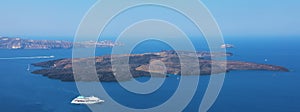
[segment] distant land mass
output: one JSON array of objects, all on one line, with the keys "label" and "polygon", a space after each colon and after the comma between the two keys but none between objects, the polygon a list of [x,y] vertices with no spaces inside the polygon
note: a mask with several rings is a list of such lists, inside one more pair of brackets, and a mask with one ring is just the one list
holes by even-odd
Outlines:
[{"label": "distant land mass", "polygon": [[[82,70],[76,78],[77,81],[99,81],[105,82],[118,81],[115,79],[120,79],[124,82],[133,78],[146,76],[147,77],[153,75],[159,77],[166,77],[170,74],[180,75],[184,74],[193,75],[208,75],[228,72],[234,70],[258,70],[279,71],[286,72],[290,71],[286,68],[279,66],[238,61],[224,61],[211,60],[211,57],[232,56],[232,53],[208,52],[196,52],[197,57],[196,64],[198,60],[199,66],[190,64],[192,61],[195,62],[195,60],[192,60],[193,52],[185,51],[163,51],[159,52],[148,53],[138,54],[124,54],[112,55],[100,56],[93,58],[78,58],[73,60],[74,63],[80,63],[75,65],[78,66],[79,64]],[[64,81],[74,81],[75,79],[73,75],[72,63],[72,59],[60,59],[58,60],[54,60],[32,64],[32,65],[43,68],[34,71],[31,73],[37,74],[41,74],[50,78],[57,79]],[[97,78],[89,76],[91,75],[90,71],[86,71],[84,68],[91,65],[88,60],[92,60],[90,59],[95,60],[95,65],[97,74]],[[112,63],[117,62],[125,59],[129,59],[129,66],[125,63],[119,63],[119,68],[112,69]],[[200,73],[196,71],[195,67],[200,67]],[[180,71],[183,67],[187,68],[187,71]],[[164,67],[166,68],[164,73],[160,72]],[[179,56],[185,57],[184,60],[180,60]],[[218,68],[212,72],[212,67]],[[130,69],[130,73],[126,72],[126,69]],[[115,70],[119,71],[116,75]],[[158,62],[157,64],[153,63],[154,62]],[[178,55],[179,52],[182,55]],[[111,61],[113,57],[113,62]],[[148,69],[152,67],[152,69]]]},{"label": "distant land mass", "polygon": [[106,40],[97,42],[92,41],[78,42],[74,43],[70,41],[51,40],[34,40],[28,39],[14,38],[4,37],[0,37],[0,49],[69,49],[73,47],[73,45],[75,45],[83,48],[87,48],[92,47],[96,45],[96,47],[110,47],[123,45],[120,43]]}]

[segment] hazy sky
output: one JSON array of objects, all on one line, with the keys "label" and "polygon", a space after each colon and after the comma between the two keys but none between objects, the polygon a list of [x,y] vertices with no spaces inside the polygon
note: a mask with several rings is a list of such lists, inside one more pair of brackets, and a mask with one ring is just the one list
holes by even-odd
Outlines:
[{"label": "hazy sky", "polygon": [[[264,36],[268,37],[277,36],[300,36],[300,0],[202,0],[203,2],[209,9],[217,21],[225,37],[226,36],[230,36],[234,37],[241,36],[247,37],[256,36]],[[73,37],[80,22],[84,15],[88,10],[97,0],[0,0],[0,12],[1,16],[0,21],[0,35],[5,36],[39,37]]]}]

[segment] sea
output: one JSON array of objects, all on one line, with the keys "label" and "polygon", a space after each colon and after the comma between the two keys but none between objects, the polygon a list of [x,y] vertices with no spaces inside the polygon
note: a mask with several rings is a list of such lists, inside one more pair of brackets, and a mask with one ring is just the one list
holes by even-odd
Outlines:
[{"label": "sea", "polygon": [[[208,111],[211,112],[300,112],[300,58],[299,46],[300,39],[296,37],[255,37],[237,38],[228,38],[224,40],[227,43],[233,44],[236,48],[228,49],[228,52],[235,54],[227,60],[235,60],[246,61],[265,64],[272,64],[287,67],[291,72],[255,71],[233,71],[226,73],[223,86],[219,95],[216,101]],[[75,82],[63,82],[59,80],[50,79],[41,75],[31,74],[31,71],[40,68],[31,66],[29,72],[27,69],[29,64],[56,59],[67,58],[72,58],[72,49],[52,49],[50,50],[0,50],[0,104],[1,112],[91,112],[87,105],[75,105],[70,103],[72,99],[80,95],[77,89]],[[176,90],[178,83],[178,76],[173,75],[165,79],[164,85],[155,92],[147,95],[136,94],[125,90],[116,82],[105,82],[101,83],[105,88],[106,92],[117,102],[124,106],[137,109],[145,109],[154,107],[162,104],[169,99]],[[192,100],[183,111],[186,112],[197,112],[208,83],[211,76],[200,76],[197,90]],[[163,50],[167,50],[171,49],[166,43],[150,41],[144,43],[139,47],[135,49],[133,53],[153,52]],[[97,56],[110,54],[111,48],[100,48],[95,51]],[[135,79],[141,82],[145,82],[149,80],[148,76]],[[56,58],[39,58],[36,56],[53,56]],[[191,78],[198,78],[199,76],[184,76]],[[97,105],[114,106],[103,103]],[[198,50],[207,50],[207,49],[199,47]],[[101,99],[107,99],[100,96]],[[27,58],[29,57],[37,57],[35,58]]]}]

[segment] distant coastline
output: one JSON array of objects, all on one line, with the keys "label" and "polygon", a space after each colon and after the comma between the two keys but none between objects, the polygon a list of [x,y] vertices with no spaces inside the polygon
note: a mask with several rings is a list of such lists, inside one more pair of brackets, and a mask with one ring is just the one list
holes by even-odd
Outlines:
[{"label": "distant coastline", "polygon": [[94,46],[99,47],[109,47],[120,46],[123,44],[121,43],[115,42],[107,40],[100,41],[96,42],[94,41],[90,41],[78,42],[74,43],[70,41],[54,40],[37,40],[17,38],[5,37],[0,37],[0,49],[69,49],[73,47],[75,45],[79,47],[85,48],[94,47]]}]

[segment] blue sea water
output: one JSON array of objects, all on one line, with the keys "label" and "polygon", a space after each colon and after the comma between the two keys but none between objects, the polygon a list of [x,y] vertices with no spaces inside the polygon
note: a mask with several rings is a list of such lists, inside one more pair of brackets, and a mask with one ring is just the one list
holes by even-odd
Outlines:
[{"label": "blue sea water", "polygon": [[[299,74],[300,67],[299,39],[295,38],[236,38],[224,40],[228,43],[234,44],[235,48],[228,50],[235,55],[228,60],[240,60],[268,64],[273,64],[287,67],[292,71],[287,73],[281,72],[259,71],[233,71],[226,74],[224,85],[215,104],[211,107],[210,112],[289,112],[296,112],[300,111],[300,78]],[[63,82],[38,75],[32,74],[27,70],[27,64],[50,60],[53,59],[34,59],[12,60],[5,60],[0,59],[0,97],[1,101],[0,106],[2,112],[90,112],[89,107],[82,105],[73,105],[69,103],[73,98],[79,95],[76,86],[74,82]],[[122,88],[116,83],[102,83],[111,97],[123,105],[135,108],[147,108],[159,105],[168,99],[176,90],[178,83],[177,76],[170,76],[159,90],[149,95],[140,95],[131,93]],[[40,56],[54,55],[55,59],[66,58],[70,58],[72,53],[72,49],[56,49],[54,50],[0,50],[0,58],[15,57]],[[209,80],[209,76],[201,76],[199,85],[196,94],[193,99],[184,111],[189,112],[197,111],[207,84]],[[145,52],[145,46],[148,51],[158,51],[162,49],[170,49],[167,45],[155,42],[143,43],[143,47],[139,47],[135,49],[134,53]],[[109,54],[110,48],[97,49],[96,55],[100,55]],[[137,79],[140,81],[148,81],[147,77]],[[195,78],[198,76],[189,76],[189,78]]]}]

